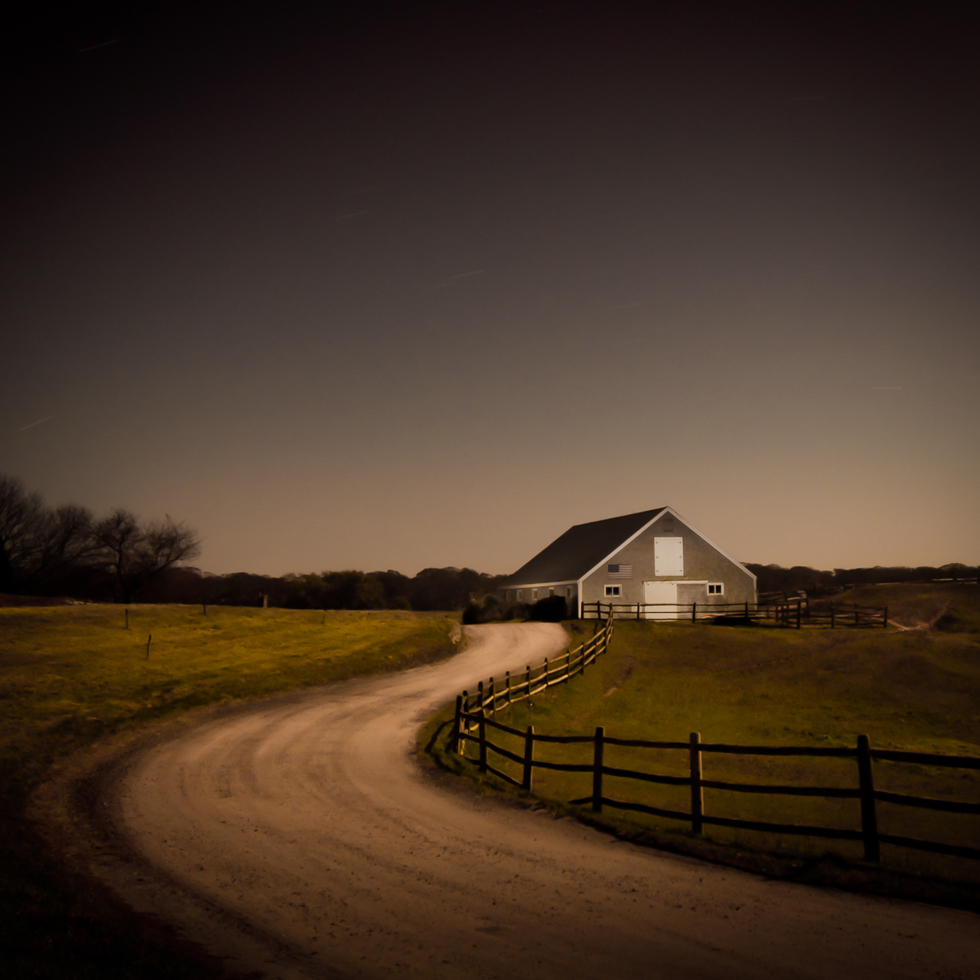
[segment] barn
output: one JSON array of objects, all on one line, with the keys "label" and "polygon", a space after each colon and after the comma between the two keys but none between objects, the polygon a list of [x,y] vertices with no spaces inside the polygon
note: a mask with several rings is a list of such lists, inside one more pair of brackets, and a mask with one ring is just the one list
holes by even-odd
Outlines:
[{"label": "barn", "polygon": [[713,606],[756,601],[756,576],[688,523],[670,507],[664,507],[573,526],[500,584],[498,598],[505,604],[517,602],[532,603],[553,594],[567,599],[569,616],[582,616],[583,603],[612,602],[619,604],[659,604],[658,608],[639,609],[646,618],[671,619],[690,614],[692,602],[709,615]]}]

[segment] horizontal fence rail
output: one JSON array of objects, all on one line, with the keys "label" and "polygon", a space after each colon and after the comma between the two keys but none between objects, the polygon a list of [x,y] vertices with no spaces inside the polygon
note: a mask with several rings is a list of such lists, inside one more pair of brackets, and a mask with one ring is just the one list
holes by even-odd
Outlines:
[{"label": "horizontal fence rail", "polygon": [[[564,682],[581,672],[608,648],[615,618],[607,615],[603,628],[581,646],[526,670],[515,678],[508,673],[502,685],[480,682],[475,697],[465,691],[457,697],[450,746],[451,752],[465,757],[467,742],[477,745],[479,769],[525,791],[532,792],[534,769],[592,774],[592,794],[566,802],[575,806],[590,805],[593,812],[602,812],[603,807],[689,822],[694,835],[702,832],[704,825],[849,841],[862,842],[866,861],[879,862],[881,844],[980,860],[980,848],[919,839],[879,832],[877,816],[877,803],[980,816],[980,803],[930,798],[878,790],[874,786],[873,764],[880,761],[937,767],[980,770],[980,758],[872,748],[866,735],[858,735],[856,747],[782,746],[757,746],[702,742],[699,732],[692,733],[687,741],[657,741],[606,736],[604,727],[597,727],[593,735],[566,735],[535,733],[533,725],[522,730],[495,720],[496,711]],[[740,819],[705,811],[704,790],[723,792],[857,800],[860,805],[860,829]],[[837,758],[852,762],[856,768],[856,785],[849,787],[747,783],[704,778],[704,756],[723,755]],[[644,783],[690,787],[690,808],[686,810],[659,807],[637,801],[614,799],[604,794],[604,776]],[[605,761],[605,746],[684,752],[688,758],[688,775],[680,776],[607,765]],[[535,758],[536,744],[592,745],[592,761],[585,763],[554,762]],[[523,740],[523,751],[514,751],[490,739],[495,731]],[[491,756],[520,766],[520,779],[491,763]]]},{"label": "horizontal fence rail", "polygon": [[[692,733],[688,742],[659,742],[608,737],[600,726],[593,736],[535,734],[533,725],[522,731],[487,718],[484,711],[460,712],[460,754],[467,739],[478,744],[480,769],[531,792],[534,768],[593,774],[592,795],[567,801],[572,806],[590,805],[595,813],[605,807],[688,821],[694,834],[701,833],[705,824],[781,834],[789,834],[863,842],[866,861],[880,861],[880,843],[980,860],[980,849],[881,833],[877,826],[877,802],[956,813],[980,815],[980,803],[938,799],[874,790],[872,760],[980,770],[980,758],[872,749],[866,736],[859,736],[856,748],[834,748],[799,746],[748,746],[702,743],[699,733]],[[830,757],[853,760],[857,769],[857,785],[852,787],[758,784],[705,779],[702,770],[703,756],[717,753],[748,755]],[[850,799],[861,801],[861,829],[840,828],[738,819],[704,812],[704,789],[740,793]],[[604,759],[606,745],[688,752],[690,759],[689,776],[666,775],[606,765]],[[691,806],[689,811],[668,809],[634,801],[613,799],[603,794],[603,778],[607,776],[670,786],[690,786]],[[543,743],[593,744],[593,763],[562,763],[534,759],[534,745]],[[488,740],[488,727],[525,739],[523,754],[513,752]],[[523,779],[517,779],[488,763],[489,751],[523,766]]]},{"label": "horizontal fence rail", "polygon": [[683,603],[618,603],[598,601],[582,602],[582,618],[599,620],[616,619],[650,620],[654,621],[740,619],[747,621],[770,620],[780,626],[800,628],[804,626],[836,628],[859,627],[871,628],[888,626],[888,607],[874,607],[840,603],[812,608],[805,598],[766,603],[760,602],[723,603],[719,602]]},{"label": "horizontal fence rail", "polygon": [[487,683],[479,681],[475,695],[465,691],[457,698],[462,714],[470,714],[481,711],[494,715],[497,710],[518,701],[529,698],[555,685],[567,682],[572,677],[583,672],[586,667],[594,663],[598,656],[605,652],[613,631],[612,621],[608,620],[603,627],[581,645],[555,658],[545,658],[542,663],[532,666],[527,666],[524,672],[513,676],[508,670],[499,685],[492,676]]},{"label": "horizontal fence rail", "polygon": [[[477,741],[479,749],[481,771],[490,772],[508,782],[530,791],[533,762],[533,741],[525,743],[525,757],[519,758],[510,751],[487,741],[487,726],[520,737],[528,734],[498,723],[494,718],[497,710],[540,693],[581,673],[607,650],[613,631],[613,621],[611,617],[591,638],[556,658],[545,658],[543,662],[534,666],[528,665],[523,673],[513,677],[508,670],[500,686],[492,676],[486,684],[480,680],[474,697],[466,689],[457,697],[450,749],[454,754],[464,754],[466,741]],[[523,765],[523,778],[519,781],[490,765],[487,756],[488,750]],[[592,741],[589,736],[554,736],[540,735],[535,737],[539,742],[568,743]],[[538,761],[538,768],[548,768],[550,764]],[[532,755],[527,754],[530,744]],[[527,730],[533,734],[533,726]]]}]

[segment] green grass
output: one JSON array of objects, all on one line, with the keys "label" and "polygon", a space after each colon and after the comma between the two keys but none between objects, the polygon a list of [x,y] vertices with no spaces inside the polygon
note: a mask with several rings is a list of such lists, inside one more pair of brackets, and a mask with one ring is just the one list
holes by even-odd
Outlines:
[{"label": "green grass", "polygon": [[[539,733],[591,735],[600,724],[610,736],[684,742],[694,730],[706,741],[753,745],[854,746],[858,734],[868,734],[872,746],[980,757],[980,635],[963,633],[780,629],[773,627],[727,627],[708,624],[623,622],[618,624],[608,653],[583,675],[500,713],[499,720],[520,729],[532,724]],[[684,822],[624,813],[606,807],[600,822],[613,830],[671,848],[744,863],[745,853],[781,855],[798,863],[820,861],[862,866],[861,844],[709,827],[698,841]],[[738,782],[857,787],[857,767],[851,760],[719,755],[703,755],[704,778]],[[705,813],[754,820],[860,828],[858,801],[732,793],[705,789]],[[878,763],[874,769],[877,788],[918,795],[980,802],[980,771]],[[879,804],[879,827],[884,832],[977,846],[978,817]],[[980,883],[980,864],[883,845],[883,867],[899,874]],[[689,789],[605,777],[604,796],[690,812]],[[605,765],[680,776],[689,775],[687,752],[606,747]],[[591,794],[591,775],[535,770],[534,796],[567,811],[566,802]],[[449,707],[429,724],[424,741],[443,765],[477,777],[474,764],[447,755],[444,748]],[[538,745],[535,757],[554,761],[591,763],[591,747]],[[492,739],[521,754],[521,740],[494,731]],[[516,766],[497,757],[496,766],[519,777]],[[491,776],[481,783],[511,793]],[[592,819],[587,807],[577,809],[582,817]]]},{"label": "green grass", "polygon": [[832,601],[838,605],[888,606],[890,621],[911,628],[933,627],[944,632],[980,632],[980,586],[950,583],[923,583],[915,584],[872,585],[853,588],[831,598],[819,600],[824,607]]},{"label": "green grass", "polygon": [[[0,975],[22,978],[203,978],[223,975],[219,969],[191,951],[174,949],[169,937],[129,914],[92,882],[71,875],[44,856],[22,814],[27,796],[54,762],[104,737],[200,706],[269,695],[284,690],[417,665],[450,655],[453,647],[448,635],[455,621],[447,615],[403,612],[322,612],[209,607],[206,617],[199,606],[133,606],[126,631],[122,606],[86,605],[0,609]],[[147,636],[153,635],[147,658]]]}]

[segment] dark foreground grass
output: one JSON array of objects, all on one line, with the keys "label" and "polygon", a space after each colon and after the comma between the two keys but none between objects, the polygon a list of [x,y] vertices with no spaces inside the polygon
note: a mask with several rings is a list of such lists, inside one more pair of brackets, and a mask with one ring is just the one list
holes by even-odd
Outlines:
[{"label": "dark foreground grass", "polygon": [[0,976],[15,978],[90,978],[96,980],[224,977],[219,965],[175,943],[165,929],[131,915],[97,884],[66,871],[49,859],[22,813],[28,796],[55,762],[103,738],[176,715],[190,708],[264,696],[289,689],[422,664],[451,654],[453,647],[448,634],[455,623],[446,615],[402,612],[330,612],[242,609],[175,606],[136,606],[130,608],[128,632],[121,606],[82,606],[0,609]]},{"label": "dark foreground grass", "polygon": [[[685,742],[694,730],[706,741],[750,745],[855,746],[857,734],[868,734],[873,747],[980,757],[980,635],[967,633],[801,630],[680,623],[662,624],[619,622],[608,653],[583,675],[498,714],[499,721],[520,729],[532,724],[539,733],[591,735],[600,724],[609,736]],[[856,875],[876,890],[980,906],[980,864],[883,845],[881,869],[864,864],[861,844],[711,827],[695,839],[687,822],[630,814],[605,807],[598,823],[626,837],[771,873],[808,874],[810,879],[855,885]],[[747,794],[705,789],[705,813],[742,819],[860,829],[859,801]],[[703,778],[735,782],[857,787],[857,766],[852,760],[705,754]],[[878,789],[980,803],[980,771],[878,763],[874,769]],[[980,818],[878,803],[880,831],[976,847]],[[534,797],[589,821],[596,819],[588,807],[567,807],[568,801],[591,795],[591,775],[535,770]],[[606,746],[605,765],[678,776],[689,775],[687,751],[655,751]],[[604,796],[690,812],[690,790],[605,777]],[[479,779],[474,762],[447,755],[450,707],[428,725],[422,743],[443,766]],[[591,746],[536,745],[536,759],[591,764]],[[494,731],[491,739],[522,754],[521,740]],[[493,764],[519,778],[518,767],[497,757]],[[520,796],[491,776],[480,784]]]}]

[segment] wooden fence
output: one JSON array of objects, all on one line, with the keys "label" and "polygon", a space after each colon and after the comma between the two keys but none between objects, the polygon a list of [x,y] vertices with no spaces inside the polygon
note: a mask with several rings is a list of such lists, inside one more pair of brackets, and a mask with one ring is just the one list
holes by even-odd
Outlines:
[{"label": "wooden fence", "polygon": [[[590,805],[595,813],[606,807],[690,822],[692,833],[701,834],[704,824],[749,830],[863,842],[865,860],[880,861],[880,843],[963,858],[980,859],[980,849],[878,832],[877,802],[955,813],[980,815],[980,803],[942,800],[874,789],[873,761],[886,761],[947,768],[980,769],[980,758],[871,748],[867,735],[858,735],[856,748],[728,745],[701,742],[700,733],[692,732],[688,741],[663,742],[607,736],[603,727],[597,727],[594,735],[551,735],[535,733],[533,725],[523,731],[490,718],[498,710],[562,682],[581,672],[607,649],[614,628],[611,616],[588,642],[556,659],[526,669],[517,682],[507,673],[505,684],[498,690],[492,677],[486,687],[481,681],[474,700],[467,691],[457,697],[450,747],[453,753],[465,756],[467,741],[477,745],[479,769],[531,793],[535,768],[592,774],[592,795],[568,801],[571,806]],[[861,824],[860,830],[737,819],[705,812],[704,789],[742,793],[854,799],[860,800]],[[856,763],[856,784],[854,788],[736,783],[704,778],[702,763],[705,755],[726,754],[749,756],[801,756],[850,759]],[[690,812],[610,798],[604,795],[603,780],[607,776],[656,784],[690,787]],[[668,775],[609,766],[603,760],[606,745],[638,749],[671,750],[687,753],[690,768],[687,776]],[[561,763],[534,758],[536,744],[592,744],[592,763]],[[514,752],[490,740],[488,728],[523,739],[523,753]],[[490,753],[520,766],[520,780],[490,762]]]},{"label": "wooden fence", "polygon": [[[567,682],[571,677],[584,672],[586,666],[594,663],[598,656],[606,651],[613,631],[613,620],[607,620],[604,626],[581,645],[555,658],[545,658],[541,664],[526,667],[525,671],[515,678],[507,670],[503,683],[499,686],[491,676],[486,686],[481,680],[472,702],[470,692],[465,690],[457,697],[451,749],[454,753],[460,753],[463,740],[473,737],[470,733],[474,725],[478,726],[480,717],[485,718],[487,713],[494,716],[498,709],[528,698],[554,685]],[[505,779],[511,778],[492,769],[494,773]],[[485,764],[485,751],[481,751],[481,758]]]},{"label": "wooden fence", "polygon": [[833,628],[856,627],[888,627],[888,607],[859,606],[852,604],[832,604],[825,608],[811,609],[806,599],[791,599],[767,604],[746,602],[738,603],[642,603],[582,602],[582,619],[628,619],[661,621],[718,619],[771,620],[777,625],[787,627],[817,626]]}]

